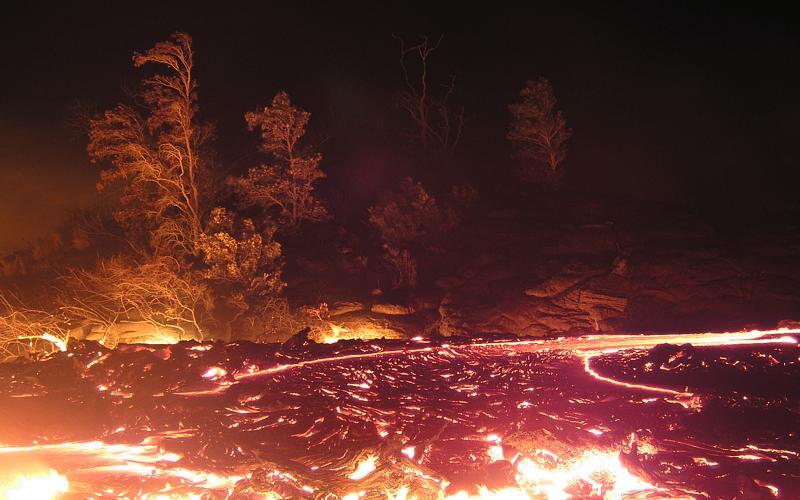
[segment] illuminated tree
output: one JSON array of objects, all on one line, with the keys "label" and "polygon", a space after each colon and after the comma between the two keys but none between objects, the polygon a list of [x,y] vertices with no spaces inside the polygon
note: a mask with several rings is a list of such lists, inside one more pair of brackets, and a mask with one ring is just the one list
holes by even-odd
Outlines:
[{"label": "illuminated tree", "polygon": [[277,227],[268,221],[259,231],[251,219],[239,217],[224,207],[216,207],[210,213],[204,233],[200,241],[204,265],[203,276],[218,293],[215,310],[219,333],[223,338],[230,338],[234,330],[237,334],[247,336],[253,333],[254,325],[243,325],[237,322],[244,317],[275,320],[276,307],[282,306],[284,301],[279,295],[285,285],[281,278],[282,266],[281,245],[273,239]]},{"label": "illuminated tree", "polygon": [[[400,55],[400,63],[406,88],[400,92],[398,104],[412,119],[417,129],[416,135],[423,148],[434,148],[451,153],[459,143],[464,125],[464,107],[452,107],[449,101],[455,88],[455,77],[454,74],[446,84],[437,85],[442,89],[441,96],[432,91],[433,85],[430,78],[429,59],[441,43],[443,35],[434,44],[430,44],[427,36],[422,36],[415,44],[407,45],[404,39],[394,36],[399,43]],[[416,70],[410,66],[416,66]]]},{"label": "illuminated tree", "polygon": [[275,232],[275,226],[267,227],[258,233],[251,219],[236,220],[235,214],[222,207],[216,207],[212,211],[200,243],[205,264],[204,277],[217,282],[244,283],[247,289],[257,290],[260,295],[267,295],[279,292],[285,284],[280,280],[281,268],[279,259],[281,255],[281,245],[272,239]]},{"label": "illuminated tree", "polygon": [[547,168],[546,175],[553,176],[559,174],[559,167],[565,158],[567,142],[571,135],[571,129],[568,128],[562,112],[556,109],[557,102],[550,82],[543,78],[533,81],[528,81],[520,93],[521,101],[508,106],[513,117],[507,136],[515,149],[515,156],[533,162],[527,173],[530,177],[535,178],[538,167],[543,165]]},{"label": "illuminated tree", "polygon": [[250,130],[260,130],[263,141],[260,148],[268,157],[269,162],[250,169],[246,177],[239,181],[239,191],[247,205],[259,207],[267,212],[276,208],[281,221],[294,229],[303,221],[317,222],[327,220],[329,215],[314,193],[314,183],[326,176],[319,166],[322,156],[307,146],[301,144],[311,114],[294,106],[286,92],[279,92],[273,99],[271,104],[258,111],[246,113],[245,117]]},{"label": "illuminated tree", "polygon": [[201,237],[203,212],[201,186],[208,167],[203,155],[213,133],[212,128],[197,119],[197,83],[193,73],[193,56],[190,36],[177,32],[167,41],[158,43],[149,51],[134,54],[133,61],[136,68],[151,63],[163,71],[145,79],[140,98],[143,105],[142,112],[132,106],[119,105],[90,122],[88,153],[93,161],[107,161],[111,166],[101,172],[100,189],[122,184],[121,206],[115,213],[116,218],[133,236],[147,235],[156,254],[184,257],[198,254],[197,244]]},{"label": "illuminated tree", "polygon": [[38,353],[49,354],[59,350],[65,350],[70,338],[68,329],[62,317],[42,310],[27,307],[14,297],[8,298],[0,292],[0,362],[5,362],[17,358],[26,358]]}]

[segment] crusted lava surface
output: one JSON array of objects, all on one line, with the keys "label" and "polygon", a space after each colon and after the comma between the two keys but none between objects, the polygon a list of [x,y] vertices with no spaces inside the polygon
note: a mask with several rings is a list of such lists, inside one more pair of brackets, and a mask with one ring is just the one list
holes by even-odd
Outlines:
[{"label": "crusted lava surface", "polygon": [[[524,341],[497,338],[445,343],[438,341],[343,341],[329,346],[303,341],[279,345],[182,343],[164,346],[122,345],[112,351],[92,343],[80,343],[41,362],[0,365],[0,468],[10,471],[54,470],[69,480],[69,495],[145,496],[202,494],[211,497],[255,497],[269,492],[278,498],[398,497],[413,492],[420,498],[460,497],[514,491],[543,496],[666,498],[676,496],[743,498],[800,497],[800,395],[796,382],[800,373],[800,350],[795,339],[782,332],[757,333],[699,343],[696,337],[610,336]],[[613,463],[586,465],[589,460]]]}]

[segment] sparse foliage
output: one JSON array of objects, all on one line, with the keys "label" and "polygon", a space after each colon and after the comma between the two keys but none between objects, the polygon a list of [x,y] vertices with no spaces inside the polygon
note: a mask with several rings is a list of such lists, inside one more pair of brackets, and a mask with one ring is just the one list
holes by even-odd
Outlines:
[{"label": "sparse foliage", "polygon": [[528,81],[520,93],[521,101],[508,106],[513,118],[506,136],[514,147],[516,156],[533,163],[526,174],[532,180],[536,180],[537,173],[536,169],[542,165],[546,167],[545,176],[553,177],[560,173],[560,167],[566,155],[567,143],[571,135],[571,129],[568,128],[562,112],[556,108],[557,102],[550,82],[543,78],[533,81]]},{"label": "sparse foliage", "polygon": [[197,245],[202,233],[201,179],[206,173],[207,166],[203,158],[203,153],[213,134],[210,126],[200,123],[197,118],[197,83],[193,74],[193,56],[190,36],[176,32],[169,41],[161,42],[145,53],[135,53],[133,60],[136,67],[152,63],[165,71],[146,79],[140,97],[144,106],[143,114],[129,105],[119,105],[90,122],[88,153],[93,161],[107,161],[111,166],[102,171],[98,187],[102,189],[118,183],[124,185],[121,206],[114,215],[133,237],[148,237],[156,255],[171,255],[181,258],[198,253]]},{"label": "sparse foliage", "polygon": [[256,311],[248,318],[250,325],[245,324],[245,328],[251,331],[257,330],[254,340],[265,342],[282,342],[310,324],[308,318],[292,309],[286,299],[282,297],[272,297],[260,303]]},{"label": "sparse foliage", "polygon": [[269,162],[250,169],[246,177],[239,181],[239,191],[246,204],[260,208],[268,212],[272,209],[277,209],[280,220],[291,228],[296,228],[304,221],[317,222],[327,220],[330,214],[314,193],[315,183],[319,180],[325,178],[325,174],[319,167],[322,156],[306,145],[301,144],[310,117],[309,113],[293,105],[287,93],[279,92],[273,99],[271,104],[258,111],[246,113],[245,117],[250,130],[260,130],[262,139],[261,149],[268,157]]},{"label": "sparse foliage", "polygon": [[368,222],[377,230],[384,245],[386,260],[397,270],[396,287],[412,287],[417,285],[418,279],[416,255],[435,245],[441,244],[443,238],[455,228],[460,222],[463,209],[473,201],[477,195],[474,189],[462,186],[453,189],[451,200],[443,205],[439,204],[434,196],[430,195],[421,184],[407,177],[401,185],[399,191],[394,193],[382,202],[368,209]]},{"label": "sparse foliage", "polygon": [[455,74],[446,83],[438,85],[432,83],[429,61],[432,55],[440,46],[443,36],[431,44],[427,36],[422,36],[414,43],[409,44],[401,37],[393,36],[399,42],[400,62],[406,88],[400,92],[398,102],[400,108],[407,112],[417,128],[415,135],[423,148],[433,148],[452,154],[460,140],[464,124],[464,107],[453,106],[450,101],[455,88]]}]

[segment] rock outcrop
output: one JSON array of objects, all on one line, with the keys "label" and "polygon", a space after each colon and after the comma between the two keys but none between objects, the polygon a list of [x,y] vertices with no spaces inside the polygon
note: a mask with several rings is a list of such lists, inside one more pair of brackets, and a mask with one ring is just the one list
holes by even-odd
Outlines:
[{"label": "rock outcrop", "polygon": [[438,307],[439,317],[438,332],[445,336],[478,336],[497,333],[511,333],[524,336],[563,335],[582,333],[634,333],[689,329],[740,328],[751,323],[772,324],[784,318],[796,317],[800,310],[800,243],[787,234],[784,238],[754,237],[742,242],[721,242],[708,228],[690,218],[643,229],[635,224],[588,224],[540,230],[547,243],[538,242],[534,236],[523,238],[521,227],[514,237],[495,237],[455,275],[438,279],[437,284],[445,293]]}]

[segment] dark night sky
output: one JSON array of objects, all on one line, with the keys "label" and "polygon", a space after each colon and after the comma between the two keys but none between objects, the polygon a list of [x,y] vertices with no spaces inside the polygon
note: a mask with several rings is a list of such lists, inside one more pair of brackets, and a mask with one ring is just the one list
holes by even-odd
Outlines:
[{"label": "dark night sky", "polygon": [[385,5],[349,2],[345,8],[324,3],[259,2],[257,8],[230,2],[199,8],[187,3],[170,2],[168,7],[142,4],[31,6],[27,12],[4,12],[0,40],[4,49],[0,86],[0,246],[5,250],[52,227],[66,209],[92,203],[97,171],[85,158],[85,142],[64,126],[70,101],[76,100],[106,108],[121,98],[123,84],[138,79],[130,61],[133,50],[145,50],[177,29],[194,36],[203,114],[218,121],[222,162],[231,169],[252,159],[252,138],[246,134],[242,113],[268,101],[277,90],[286,89],[297,103],[312,112],[312,122],[328,131],[331,155],[338,163],[325,165],[331,178],[362,188],[393,167],[391,158],[375,151],[373,131],[390,105],[391,94],[401,84],[393,33],[445,33],[445,41],[435,60],[439,70],[458,73],[460,95],[470,115],[465,143],[476,153],[466,175],[480,176],[476,170],[505,166],[508,152],[504,139],[508,105],[526,79],[542,75],[550,78],[575,133],[568,161],[569,187],[684,204],[709,211],[713,208],[796,206],[796,144],[800,144],[798,39],[796,19],[776,6],[763,3],[739,8],[720,2],[626,2],[607,7],[599,2],[546,4],[527,2],[525,8],[497,2],[476,7],[455,4],[419,8],[403,1]]}]

